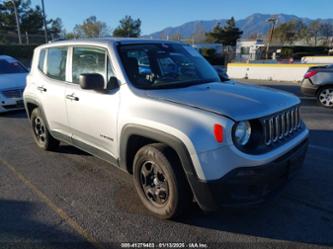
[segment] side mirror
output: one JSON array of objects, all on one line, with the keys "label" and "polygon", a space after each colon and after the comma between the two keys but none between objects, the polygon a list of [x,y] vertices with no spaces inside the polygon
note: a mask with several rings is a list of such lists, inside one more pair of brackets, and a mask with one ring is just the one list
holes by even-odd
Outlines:
[{"label": "side mirror", "polygon": [[79,78],[80,87],[83,89],[90,90],[104,90],[105,86],[105,84],[104,77],[100,74],[96,73],[93,73],[89,74],[81,74]]},{"label": "side mirror", "polygon": [[114,89],[119,87],[119,82],[117,78],[113,76],[111,76],[108,82],[107,87],[108,90]]}]

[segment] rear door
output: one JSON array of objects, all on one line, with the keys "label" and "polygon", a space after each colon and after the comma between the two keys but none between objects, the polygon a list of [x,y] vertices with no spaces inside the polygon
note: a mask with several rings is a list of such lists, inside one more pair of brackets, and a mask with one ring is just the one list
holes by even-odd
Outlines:
[{"label": "rear door", "polygon": [[52,47],[41,50],[39,58],[38,76],[34,85],[37,89],[38,98],[42,105],[43,110],[49,125],[50,130],[54,132],[60,133],[70,137],[70,130],[67,117],[65,102],[65,90],[67,85],[66,80],[66,66],[68,61],[67,59],[68,47]]},{"label": "rear door", "polygon": [[81,89],[79,83],[79,75],[85,73],[99,73],[105,78],[105,89],[110,78],[114,76],[111,62],[106,49],[98,47],[84,46],[75,46],[71,48],[71,67],[72,76],[66,90],[66,103],[68,114],[68,118],[72,133],[72,143],[94,154],[100,155],[100,152],[114,157],[115,153],[116,126],[119,103],[119,93],[118,89],[104,90],[105,91],[85,90]]}]

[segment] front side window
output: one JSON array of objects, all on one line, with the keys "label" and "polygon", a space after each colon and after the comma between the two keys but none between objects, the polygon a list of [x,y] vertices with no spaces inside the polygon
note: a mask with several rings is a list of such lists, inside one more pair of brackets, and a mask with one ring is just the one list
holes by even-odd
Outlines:
[{"label": "front side window", "polygon": [[67,52],[67,48],[63,47],[56,47],[54,48],[49,48],[47,51],[47,70],[46,74],[50,77],[59,80],[65,81],[66,77],[66,70]]},{"label": "front side window", "polygon": [[190,46],[182,44],[164,43],[159,43],[155,44],[142,44],[120,45],[118,47],[119,53],[127,74],[132,83],[137,87],[147,89],[182,87],[194,84],[201,84],[210,82],[219,81],[218,75],[212,66],[194,49]]},{"label": "front side window", "polygon": [[18,62],[13,60],[13,61],[6,60],[4,59],[0,59],[0,74],[12,74],[21,73],[25,73],[28,71]]},{"label": "front side window", "polygon": [[91,73],[96,73],[101,74],[106,80],[106,53],[104,49],[95,48],[81,47],[74,47],[73,50],[72,73],[72,82],[78,84],[79,84],[79,80],[80,74]]}]

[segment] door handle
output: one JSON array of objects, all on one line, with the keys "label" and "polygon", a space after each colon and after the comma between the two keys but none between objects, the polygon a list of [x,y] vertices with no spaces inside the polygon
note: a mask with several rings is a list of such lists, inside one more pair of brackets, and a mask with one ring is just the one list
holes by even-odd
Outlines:
[{"label": "door handle", "polygon": [[37,89],[42,92],[47,92],[47,89],[42,86],[38,86]]},{"label": "door handle", "polygon": [[73,94],[71,95],[66,95],[66,98],[73,101],[74,100],[75,101],[79,101],[79,98],[73,95]]}]

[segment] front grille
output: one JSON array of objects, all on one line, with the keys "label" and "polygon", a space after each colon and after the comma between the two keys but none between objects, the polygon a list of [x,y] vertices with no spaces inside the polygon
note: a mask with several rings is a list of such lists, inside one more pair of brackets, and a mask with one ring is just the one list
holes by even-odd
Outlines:
[{"label": "front grille", "polygon": [[1,92],[4,97],[9,98],[22,98],[23,94],[23,91],[25,90],[21,89],[12,89],[8,90],[5,90]]},{"label": "front grille", "polygon": [[284,140],[291,136],[301,127],[301,123],[299,106],[294,107],[279,113],[273,115],[262,120],[264,131],[264,136],[265,144],[268,146],[280,141]]}]

